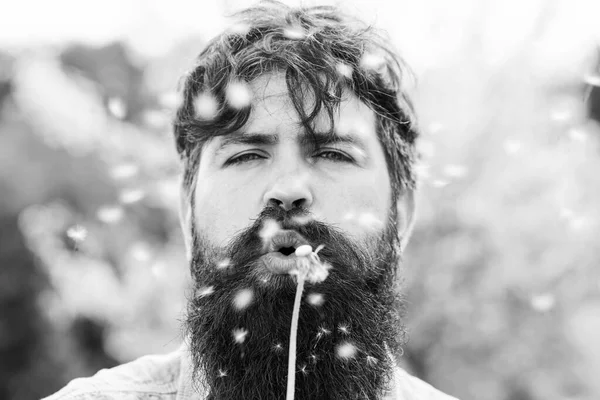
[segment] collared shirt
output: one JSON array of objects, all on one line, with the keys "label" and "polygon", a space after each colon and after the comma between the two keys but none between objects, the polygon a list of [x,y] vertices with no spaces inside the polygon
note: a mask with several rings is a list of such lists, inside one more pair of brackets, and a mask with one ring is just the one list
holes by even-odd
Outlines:
[{"label": "collared shirt", "polygon": [[[60,391],[43,400],[111,400],[115,399],[128,400],[138,399],[153,400],[206,400],[206,392],[200,387],[193,384],[192,375],[192,365],[187,346],[183,344],[177,351],[164,355],[149,355],[111,369],[103,369],[91,377],[75,379]],[[419,379],[410,375],[401,368],[395,367],[394,380],[391,391],[382,400],[458,400],[437,390],[430,385]]]}]

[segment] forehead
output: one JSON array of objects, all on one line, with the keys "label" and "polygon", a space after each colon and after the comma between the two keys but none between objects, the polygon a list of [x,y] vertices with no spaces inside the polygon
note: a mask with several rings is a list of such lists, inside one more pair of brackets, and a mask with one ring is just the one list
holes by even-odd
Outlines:
[{"label": "forehead", "polygon": [[[300,118],[290,96],[284,73],[275,72],[260,76],[249,83],[253,96],[252,111],[244,131],[265,128],[277,128],[281,129],[290,128],[287,124],[301,130]],[[352,130],[354,134],[368,136],[374,134],[375,128],[375,114],[369,107],[348,90],[343,90],[342,99],[334,114],[334,131],[345,131]],[[323,107],[314,121],[315,130],[322,131],[329,131],[331,122],[327,110]],[[310,90],[303,90],[304,96],[304,109],[309,113],[313,109],[315,100],[314,95]]]}]

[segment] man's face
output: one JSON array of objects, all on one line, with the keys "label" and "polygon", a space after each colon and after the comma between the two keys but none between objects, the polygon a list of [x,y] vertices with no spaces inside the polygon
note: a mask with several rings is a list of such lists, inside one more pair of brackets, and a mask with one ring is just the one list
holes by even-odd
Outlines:
[{"label": "man's face", "polygon": [[[247,228],[269,202],[274,201],[287,209],[297,206],[308,208],[318,220],[337,227],[356,240],[362,240],[383,229],[387,222],[391,199],[391,188],[384,153],[377,136],[374,112],[352,95],[342,102],[335,120],[336,133],[345,138],[353,139],[354,143],[347,142],[331,143],[315,149],[309,141],[301,143],[304,131],[289,97],[283,74],[261,76],[250,84],[254,97],[252,113],[241,135],[277,136],[277,144],[251,144],[235,143],[224,145],[226,137],[219,137],[209,142],[202,151],[195,191],[195,224],[198,229],[207,233],[206,237],[213,245],[224,246],[242,229]],[[329,119],[324,111],[317,120],[316,131],[327,132],[329,128]],[[241,157],[237,163],[227,164],[236,157]]]},{"label": "man's face", "polygon": [[[384,154],[376,134],[374,112],[350,94],[343,100],[334,121],[337,140],[332,141],[317,133],[330,131],[325,111],[316,122],[317,142],[307,139],[295,109],[290,101],[283,75],[274,74],[258,78],[250,84],[254,97],[252,115],[241,133],[213,139],[203,149],[195,187],[192,217],[191,267],[195,287],[186,322],[195,369],[213,399],[253,398],[281,399],[285,393],[290,326],[295,292],[295,279],[287,273],[293,263],[264,261],[266,251],[276,253],[273,243],[280,232],[290,232],[315,247],[324,245],[318,256],[332,267],[327,278],[321,283],[307,283],[299,314],[297,344],[298,375],[296,379],[296,399],[331,399],[378,398],[389,379],[392,364],[388,353],[398,351],[402,342],[401,301],[393,283],[399,260],[397,210],[391,203],[391,190]],[[294,260],[294,255],[279,255],[279,259]]]}]

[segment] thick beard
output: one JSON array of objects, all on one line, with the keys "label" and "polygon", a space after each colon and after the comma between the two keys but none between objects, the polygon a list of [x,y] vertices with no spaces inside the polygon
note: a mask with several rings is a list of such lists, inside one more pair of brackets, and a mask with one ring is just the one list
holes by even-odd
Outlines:
[{"label": "thick beard", "polygon": [[[305,210],[286,212],[278,208],[266,208],[251,227],[235,237],[227,248],[221,249],[211,246],[206,238],[194,231],[194,252],[191,267],[194,280],[195,294],[189,303],[186,327],[189,338],[196,382],[208,390],[210,399],[285,399],[289,338],[296,283],[291,276],[267,276],[257,274],[256,261],[263,247],[259,232],[265,221],[269,219],[277,221],[283,229],[295,229],[312,243],[325,244],[318,256],[333,267],[324,283],[306,285],[300,310],[297,338],[297,369],[295,399],[380,399],[392,380],[394,362],[390,356],[400,353],[404,338],[402,318],[404,309],[401,297],[397,292],[395,276],[399,261],[398,241],[393,216],[389,222],[386,231],[369,243],[357,244],[334,228],[315,220],[300,225],[295,217],[308,215]],[[251,303],[241,311],[233,306],[236,294],[242,289],[251,289],[253,296]],[[322,305],[312,305],[307,302],[307,295],[320,293],[324,300]],[[242,340],[234,341],[234,331],[248,332]],[[224,268],[218,263],[229,258],[229,266]]]}]

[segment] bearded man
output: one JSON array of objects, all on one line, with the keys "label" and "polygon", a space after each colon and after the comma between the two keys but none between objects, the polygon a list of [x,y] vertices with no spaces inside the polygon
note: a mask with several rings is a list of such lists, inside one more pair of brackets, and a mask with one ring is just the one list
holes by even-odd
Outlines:
[{"label": "bearded man", "polygon": [[[417,133],[411,103],[403,87],[409,76],[403,62],[379,34],[332,7],[292,8],[276,2],[266,2],[237,14],[240,23],[210,42],[185,80],[182,101],[174,122],[175,141],[184,167],[180,213],[195,288],[185,323],[187,342],[174,354],[146,357],[88,378],[76,380],[49,399],[128,398],[179,399],[285,399],[289,357],[294,353],[292,394],[298,399],[452,399],[426,383],[406,373],[396,365],[405,337],[402,322],[403,305],[398,288],[397,271],[414,222],[414,168]],[[326,273],[304,285],[297,321],[297,333],[290,333],[295,297],[299,288],[303,247]],[[296,351],[287,351],[294,340]]]}]

